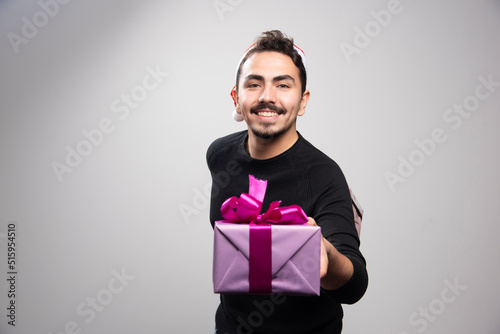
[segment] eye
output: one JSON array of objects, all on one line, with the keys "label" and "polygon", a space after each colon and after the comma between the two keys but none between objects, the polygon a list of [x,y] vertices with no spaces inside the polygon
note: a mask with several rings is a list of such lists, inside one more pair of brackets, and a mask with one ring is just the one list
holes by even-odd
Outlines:
[{"label": "eye", "polygon": [[245,87],[250,88],[257,88],[261,86],[257,83],[250,83]]},{"label": "eye", "polygon": [[290,88],[290,86],[286,84],[280,84],[279,83],[278,88]]}]

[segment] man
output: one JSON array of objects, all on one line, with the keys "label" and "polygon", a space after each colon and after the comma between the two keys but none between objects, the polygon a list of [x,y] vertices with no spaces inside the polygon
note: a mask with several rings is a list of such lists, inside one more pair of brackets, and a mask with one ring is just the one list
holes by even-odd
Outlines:
[{"label": "man", "polygon": [[[296,129],[296,118],[304,114],[311,93],[306,89],[306,74],[304,53],[293,44],[293,39],[286,37],[279,31],[270,31],[262,34],[241,60],[237,71],[236,84],[231,93],[236,107],[236,116],[245,121],[249,129],[215,140],[207,150],[207,162],[213,179],[210,218],[213,227],[215,221],[223,219],[220,212],[221,204],[228,198],[248,191],[248,174],[269,181],[263,207],[264,211],[272,201],[281,200],[283,206],[299,204],[309,217],[309,224],[321,226],[322,235],[321,256],[321,296],[288,296],[221,294],[221,302],[216,313],[216,334],[248,333],[287,334],[341,333],[343,313],[341,303],[355,303],[362,297],[367,287],[368,280],[365,261],[359,250],[359,239],[354,224],[350,193],[345,179],[338,165],[304,139]],[[230,170],[224,174],[229,179],[220,183],[221,172]]]}]

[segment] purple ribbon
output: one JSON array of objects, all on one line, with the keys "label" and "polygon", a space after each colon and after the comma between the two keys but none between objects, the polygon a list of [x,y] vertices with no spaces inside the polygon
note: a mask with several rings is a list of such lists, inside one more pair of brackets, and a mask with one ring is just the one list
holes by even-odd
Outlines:
[{"label": "purple ribbon", "polygon": [[221,209],[222,216],[230,223],[249,223],[250,232],[249,237],[249,293],[271,293],[272,269],[272,243],[271,224],[307,224],[308,219],[305,213],[300,206],[296,205],[284,207],[279,207],[280,201],[275,201],[270,204],[269,208],[264,214],[260,214],[267,186],[267,180],[259,180],[249,174],[249,192],[241,194],[239,198],[234,196],[228,199],[222,204]]}]

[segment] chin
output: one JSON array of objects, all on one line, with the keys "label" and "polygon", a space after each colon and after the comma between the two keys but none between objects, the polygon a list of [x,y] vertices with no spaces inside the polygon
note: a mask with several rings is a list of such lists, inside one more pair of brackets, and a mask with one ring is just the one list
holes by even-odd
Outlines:
[{"label": "chin", "polygon": [[259,138],[268,140],[269,139],[273,139],[279,137],[285,133],[286,129],[277,130],[267,129],[262,130],[260,129],[256,129],[255,127],[251,127],[250,129],[255,136]]}]

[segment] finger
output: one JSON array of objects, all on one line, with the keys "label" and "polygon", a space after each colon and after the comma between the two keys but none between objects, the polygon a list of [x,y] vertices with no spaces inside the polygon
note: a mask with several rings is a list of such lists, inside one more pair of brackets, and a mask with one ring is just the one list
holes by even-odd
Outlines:
[{"label": "finger", "polygon": [[313,226],[318,226],[314,219],[315,218],[309,217],[308,216],[308,220],[307,224]]}]

